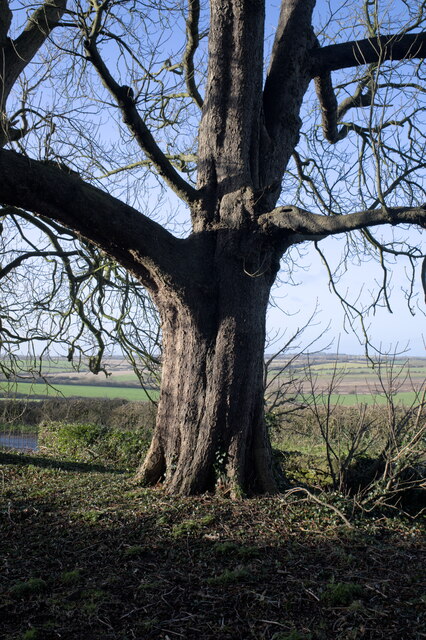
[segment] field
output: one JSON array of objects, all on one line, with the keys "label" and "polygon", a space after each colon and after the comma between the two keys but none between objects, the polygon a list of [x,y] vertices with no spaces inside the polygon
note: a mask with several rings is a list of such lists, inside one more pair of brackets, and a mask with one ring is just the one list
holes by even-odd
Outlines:
[{"label": "field", "polygon": [[[103,374],[94,375],[85,368],[77,372],[65,358],[43,363],[43,377],[20,376],[14,383],[0,377],[0,397],[11,397],[45,398],[54,396],[100,398],[121,398],[133,401],[143,401],[148,399],[145,391],[141,389],[137,376],[125,360],[118,358],[112,358],[106,361],[107,368],[111,375],[107,377]],[[303,356],[289,366],[288,361],[285,357],[278,358],[269,368],[268,379],[275,378],[271,388],[276,388],[291,375],[297,385],[301,383],[304,395],[312,396],[312,384],[317,394],[328,394],[331,378],[335,377],[335,384],[331,394],[332,401],[347,405],[353,405],[359,403],[373,403],[382,404],[384,400],[379,381],[377,368],[372,370],[369,362],[362,356],[350,356],[330,354],[317,354],[309,357]],[[385,362],[381,371],[382,380],[387,388],[391,386],[398,400],[409,405],[415,398],[415,392],[424,388],[426,379],[426,358],[413,358]],[[158,398],[158,389],[154,387],[147,392],[154,399]],[[311,384],[306,381],[306,374],[309,365]],[[389,373],[392,367],[392,381]]]},{"label": "field", "polygon": [[[113,358],[105,362],[110,373],[108,377],[101,373],[97,375],[91,373],[84,365],[79,372],[65,359],[61,359],[43,362],[42,370],[43,377],[36,375],[21,375],[14,382],[0,377],[0,397],[34,398],[39,399],[61,396],[66,397],[105,398],[120,398],[131,401],[146,401],[150,398],[154,399],[158,398],[158,390],[154,388],[148,390],[148,393],[142,389],[137,376],[126,361],[118,358]],[[21,361],[20,365],[24,368],[25,362]]]},{"label": "field", "polygon": [[[148,394],[140,387],[127,387],[90,384],[58,384],[52,381],[50,386],[44,383],[21,382],[17,383],[0,382],[0,394],[6,397],[14,397],[42,398],[59,396],[66,397],[108,398],[122,398],[131,401],[148,401]],[[149,394],[156,399],[158,392],[154,391]]]},{"label": "field", "polygon": [[318,354],[311,356],[302,356],[289,367],[287,359],[283,357],[273,362],[268,371],[268,381],[272,381],[268,392],[274,392],[281,384],[293,380],[288,389],[297,391],[297,398],[310,400],[314,394],[325,401],[330,396],[331,402],[349,406],[363,403],[380,405],[386,402],[384,390],[391,391],[397,402],[411,405],[425,388],[426,380],[426,358],[396,359],[384,359],[379,367],[372,367],[370,362],[363,356],[356,356]]}]

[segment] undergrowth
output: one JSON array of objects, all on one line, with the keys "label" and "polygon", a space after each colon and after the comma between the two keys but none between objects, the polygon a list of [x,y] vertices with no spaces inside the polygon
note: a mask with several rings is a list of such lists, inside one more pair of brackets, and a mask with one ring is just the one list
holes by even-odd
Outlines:
[{"label": "undergrowth", "polygon": [[217,640],[420,640],[424,639],[426,595],[423,570],[425,525],[420,516],[425,492],[399,492],[384,502],[377,463],[387,436],[374,419],[365,434],[367,447],[356,452],[346,470],[345,483],[336,485],[338,466],[331,470],[327,446],[346,455],[358,422],[343,410],[334,415],[325,441],[317,423],[300,413],[290,429],[275,421],[272,430],[276,464],[284,470],[293,487],[280,495],[232,501],[218,494],[186,499],[168,496],[159,489],[145,489],[133,484],[133,473],[149,443],[150,431],[145,425],[132,426],[126,422],[113,426],[99,422],[44,421],[39,431],[40,451],[28,454],[0,451],[0,542],[1,546],[0,593],[1,637],[7,640],[79,640],[86,637],[105,640],[170,640],[174,638]]},{"label": "undergrowth", "polygon": [[[396,513],[367,514],[359,511],[348,527],[328,504],[306,500],[306,495],[297,493],[232,501],[217,494],[185,499],[168,496],[158,489],[144,489],[133,485],[132,476],[116,467],[66,461],[60,458],[0,452],[1,471],[0,532],[1,551],[0,594],[1,637],[6,639],[78,640],[88,637],[98,640],[170,640],[174,638],[214,640],[330,640],[422,640],[425,626],[424,543],[422,522]],[[340,510],[348,508],[344,499],[331,493],[327,499]]]},{"label": "undergrowth", "polygon": [[45,422],[40,426],[38,442],[39,449],[46,452],[50,455],[81,462],[92,462],[97,461],[107,465],[114,465],[122,469],[132,470],[136,468],[149,445],[151,434],[145,427],[126,431],[116,429],[100,424],[87,423]]}]

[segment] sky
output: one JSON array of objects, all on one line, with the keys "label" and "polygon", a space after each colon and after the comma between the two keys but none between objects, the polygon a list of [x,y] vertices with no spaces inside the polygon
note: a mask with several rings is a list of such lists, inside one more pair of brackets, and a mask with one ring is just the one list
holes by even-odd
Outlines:
[{"label": "sky", "polygon": [[[304,331],[300,341],[302,345],[307,344],[329,327],[325,335],[316,344],[321,347],[332,341],[331,350],[351,354],[363,354],[365,347],[359,331],[357,336],[347,325],[345,331],[344,312],[336,295],[330,291],[326,270],[315,250],[311,246],[304,259],[305,270],[297,271],[296,279],[300,284],[293,287],[285,285],[277,286],[274,293],[280,308],[271,308],[268,317],[268,328],[271,334],[281,331],[284,335],[277,343],[277,347],[284,344],[292,334],[302,327],[318,305],[318,312],[311,327]],[[420,285],[421,261],[417,263],[416,282],[416,293],[411,314],[403,291],[409,287],[405,270],[406,264],[403,259],[399,259],[392,271],[390,300],[392,313],[382,307],[365,319],[372,345],[384,352],[404,352],[412,356],[426,356],[426,305],[424,293]],[[375,280],[380,279],[380,267],[370,261],[361,266],[351,265],[340,284],[342,293],[348,292],[350,300],[355,301],[362,290],[362,301],[372,299],[369,293],[373,288]],[[316,13],[320,21],[325,24],[330,11],[337,11],[336,17],[340,17],[345,29],[353,22],[351,15],[357,5],[339,0],[317,0]],[[400,1],[390,2],[383,1],[378,5],[385,32],[387,19],[406,15],[408,4]],[[329,258],[337,260],[342,251],[337,241],[327,240],[320,243],[320,247]],[[424,247],[425,233],[422,237],[418,228],[402,233],[408,235],[413,246]],[[271,25],[275,24],[277,3],[271,3]],[[424,175],[417,178],[419,182],[424,182]],[[337,82],[334,73],[332,81]],[[410,8],[414,10],[415,2]]]},{"label": "sky", "polygon": [[[268,312],[268,330],[271,335],[279,334],[275,347],[279,348],[298,330],[305,325],[317,308],[315,318],[300,338],[299,343],[302,348],[326,331],[312,349],[330,345],[330,350],[342,353],[359,354],[365,352],[360,331],[357,335],[347,326],[345,331],[344,314],[337,296],[330,292],[326,270],[319,257],[313,249],[302,247],[305,253],[301,267],[294,274],[296,286],[286,285],[286,264],[284,260],[281,277],[282,283],[274,288],[273,304]],[[413,315],[409,312],[403,290],[407,285],[403,261],[399,261],[397,267],[393,270],[391,302],[393,313],[381,307],[366,319],[372,344],[384,352],[405,351],[410,355],[426,356],[424,337],[426,341],[426,306],[423,295],[420,291],[420,264],[416,275],[417,289]],[[374,280],[380,277],[380,269],[369,262],[361,266],[351,266],[341,280],[342,293],[349,292],[349,297],[353,302],[357,299],[359,291],[363,288],[363,301],[369,298],[368,292]],[[352,3],[339,0],[318,0],[316,9],[324,22],[330,9],[340,8],[343,13],[351,10]],[[320,246],[330,258],[337,259],[341,249],[336,241],[328,240],[320,242]],[[267,27],[272,33],[277,19],[278,1],[268,4]],[[421,234],[414,229],[410,234],[415,247]],[[172,195],[170,208],[174,209],[174,199]],[[397,7],[402,2],[396,2],[389,6]]]},{"label": "sky", "polygon": [[[299,342],[304,347],[324,331],[327,331],[311,349],[322,348],[330,344],[330,351],[355,355],[364,353],[365,347],[358,327],[358,337],[347,325],[345,330],[344,314],[340,301],[334,293],[330,291],[326,270],[319,257],[313,249],[308,250],[303,262],[307,269],[297,271],[297,286],[291,286],[284,284],[275,286],[274,295],[277,306],[270,309],[268,315],[268,330],[272,336],[278,331],[284,334],[277,342],[276,346],[282,346],[298,329],[302,328],[318,306],[318,311],[309,328],[304,331]],[[426,305],[423,294],[420,289],[420,262],[417,267],[416,276],[417,294],[413,310],[415,315],[410,313],[403,291],[409,285],[404,269],[403,261],[399,261],[392,272],[391,285],[392,290],[390,298],[392,313],[382,307],[373,314],[364,316],[373,346],[385,353],[403,352],[411,356],[426,356]],[[346,275],[346,280],[340,288],[344,294],[347,290],[352,301],[356,298],[359,291],[363,290],[363,299],[369,300],[368,289],[374,279],[378,277],[381,270],[370,262],[362,267],[351,265]],[[321,247],[327,255],[336,253],[336,247],[332,240],[321,242]]]}]

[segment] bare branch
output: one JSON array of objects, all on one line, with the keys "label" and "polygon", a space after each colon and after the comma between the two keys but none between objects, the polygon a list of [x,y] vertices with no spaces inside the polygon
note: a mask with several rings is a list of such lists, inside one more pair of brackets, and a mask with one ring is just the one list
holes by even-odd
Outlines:
[{"label": "bare branch", "polygon": [[426,32],[401,35],[386,35],[319,48],[312,49],[310,53],[311,63],[311,78],[321,76],[331,71],[369,64],[377,64],[387,60],[400,60],[426,57]]},{"label": "bare branch", "polygon": [[10,40],[4,50],[4,65],[5,73],[1,80],[2,87],[0,104],[2,109],[3,108],[11,90],[18,77],[33,58],[48,37],[51,31],[59,22],[66,9],[67,0],[45,0],[45,2],[31,14],[23,31],[14,41]]},{"label": "bare branch", "polygon": [[[95,247],[68,230],[15,207],[4,207],[0,212],[3,221],[2,244],[3,268],[0,273],[2,285],[2,312],[0,332],[4,357],[13,362],[7,367],[16,375],[13,363],[14,348],[42,341],[46,346],[37,361],[25,359],[17,368],[40,376],[46,352],[57,343],[63,349],[68,345],[68,358],[77,368],[83,359],[94,374],[102,370],[108,375],[101,362],[102,354],[108,352],[112,343],[120,346],[124,353],[131,355],[132,365],[143,383],[153,376],[153,367],[159,369],[153,354],[159,351],[159,326],[146,292],[128,273]],[[31,292],[27,299],[19,295],[23,286]],[[4,359],[0,365],[4,371]]]},{"label": "bare branch", "polygon": [[285,492],[285,497],[288,497],[293,494],[301,492],[306,494],[308,499],[313,501],[323,507],[327,507],[337,514],[348,528],[353,528],[353,526],[342,512],[336,507],[333,504],[327,503],[313,495],[309,490],[304,487],[295,487]]},{"label": "bare branch", "polygon": [[162,272],[172,277],[176,276],[184,260],[178,255],[180,242],[165,229],[136,210],[102,191],[86,183],[76,175],[67,173],[59,168],[50,164],[28,159],[12,151],[2,150],[0,154],[0,172],[2,179],[0,186],[0,201],[5,204],[19,207],[58,222],[72,229],[79,235],[84,237],[114,258],[133,273],[141,273],[141,267],[146,267],[146,273],[142,278],[147,287],[155,290],[155,276]]},{"label": "bare branch", "polygon": [[[187,163],[195,164],[197,161],[197,156],[194,154],[183,153],[181,154],[165,154],[166,158],[173,164],[177,165],[181,171],[187,171]],[[98,179],[108,177],[126,171],[152,165],[152,160],[146,159],[108,171],[99,176]]]},{"label": "bare branch", "polygon": [[13,270],[20,266],[25,260],[30,259],[36,257],[47,258],[54,257],[58,257],[65,258],[74,257],[79,255],[77,251],[69,252],[47,251],[35,251],[31,252],[28,252],[17,257],[11,262],[5,266],[0,269],[0,280],[6,276]]},{"label": "bare branch", "polygon": [[426,258],[424,258],[422,263],[421,276],[421,281],[423,289],[425,296],[425,303],[426,301]]},{"label": "bare branch", "polygon": [[7,37],[9,29],[11,24],[12,18],[12,13],[10,10],[8,0],[0,0],[0,47],[3,47],[7,41]]},{"label": "bare branch", "polygon": [[315,87],[320,104],[322,113],[322,124],[325,139],[333,144],[345,138],[351,128],[346,125],[342,126],[339,131],[338,123],[351,108],[358,107],[366,107],[371,106],[372,100],[372,93],[369,89],[364,95],[362,92],[366,85],[365,79],[359,84],[353,96],[346,98],[339,106],[334,91],[330,72],[315,78]]},{"label": "bare branch", "polygon": [[327,216],[315,214],[294,206],[288,206],[280,207],[259,217],[259,224],[265,231],[280,232],[290,236],[292,242],[302,242],[308,240],[320,240],[329,236],[379,225],[416,224],[426,229],[426,204],[418,207],[393,207],[360,211],[345,215]]},{"label": "bare branch", "polygon": [[134,98],[132,88],[125,86],[120,86],[113,77],[101,56],[96,45],[96,30],[84,43],[85,50],[87,59],[91,62],[98,73],[104,85],[114,98],[122,114],[124,122],[132,133],[141,148],[155,167],[159,174],[180,198],[189,203],[195,202],[198,198],[198,191],[187,183],[174,168],[154,139],[148,128],[138,112]]},{"label": "bare branch", "polygon": [[347,300],[345,296],[340,293],[336,285],[332,269],[326,257],[319,247],[317,242],[314,242],[315,248],[319,255],[326,269],[328,277],[330,290],[336,295],[342,307],[344,314],[345,321],[352,329],[354,326],[354,318],[358,319],[364,344],[365,354],[368,359],[370,359],[369,352],[369,348],[372,346],[368,335],[368,328],[366,325],[365,309],[361,309],[357,308],[356,304],[352,304]]},{"label": "bare branch", "polygon": [[203,105],[203,100],[199,92],[195,82],[194,71],[194,56],[199,44],[199,32],[198,28],[199,24],[200,8],[199,0],[188,0],[188,16],[186,22],[186,28],[187,42],[183,59],[183,64],[185,75],[185,79],[188,92],[200,109]]},{"label": "bare branch", "polygon": [[[261,153],[259,162],[261,169],[261,187],[269,189],[270,195],[266,198],[265,207],[270,202],[276,202],[280,189],[283,172],[293,152],[298,139],[301,123],[299,112],[305,93],[310,81],[309,69],[306,68],[306,54],[316,42],[311,26],[312,14],[315,3],[311,0],[292,0],[281,4],[281,10],[270,62],[263,93],[263,105],[265,124],[265,131],[261,131]],[[286,112],[286,118],[281,116]]]}]

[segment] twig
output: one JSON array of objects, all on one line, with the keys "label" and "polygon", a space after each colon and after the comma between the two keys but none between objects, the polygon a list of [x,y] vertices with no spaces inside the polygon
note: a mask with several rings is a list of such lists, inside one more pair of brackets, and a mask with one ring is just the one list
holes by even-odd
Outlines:
[{"label": "twig", "polygon": [[313,501],[322,506],[328,507],[338,515],[344,522],[349,528],[353,528],[353,526],[345,516],[338,508],[331,504],[325,502],[321,500],[315,496],[307,489],[303,487],[296,487],[284,492],[286,497],[290,495],[295,493],[300,492],[306,493],[309,498]]}]

